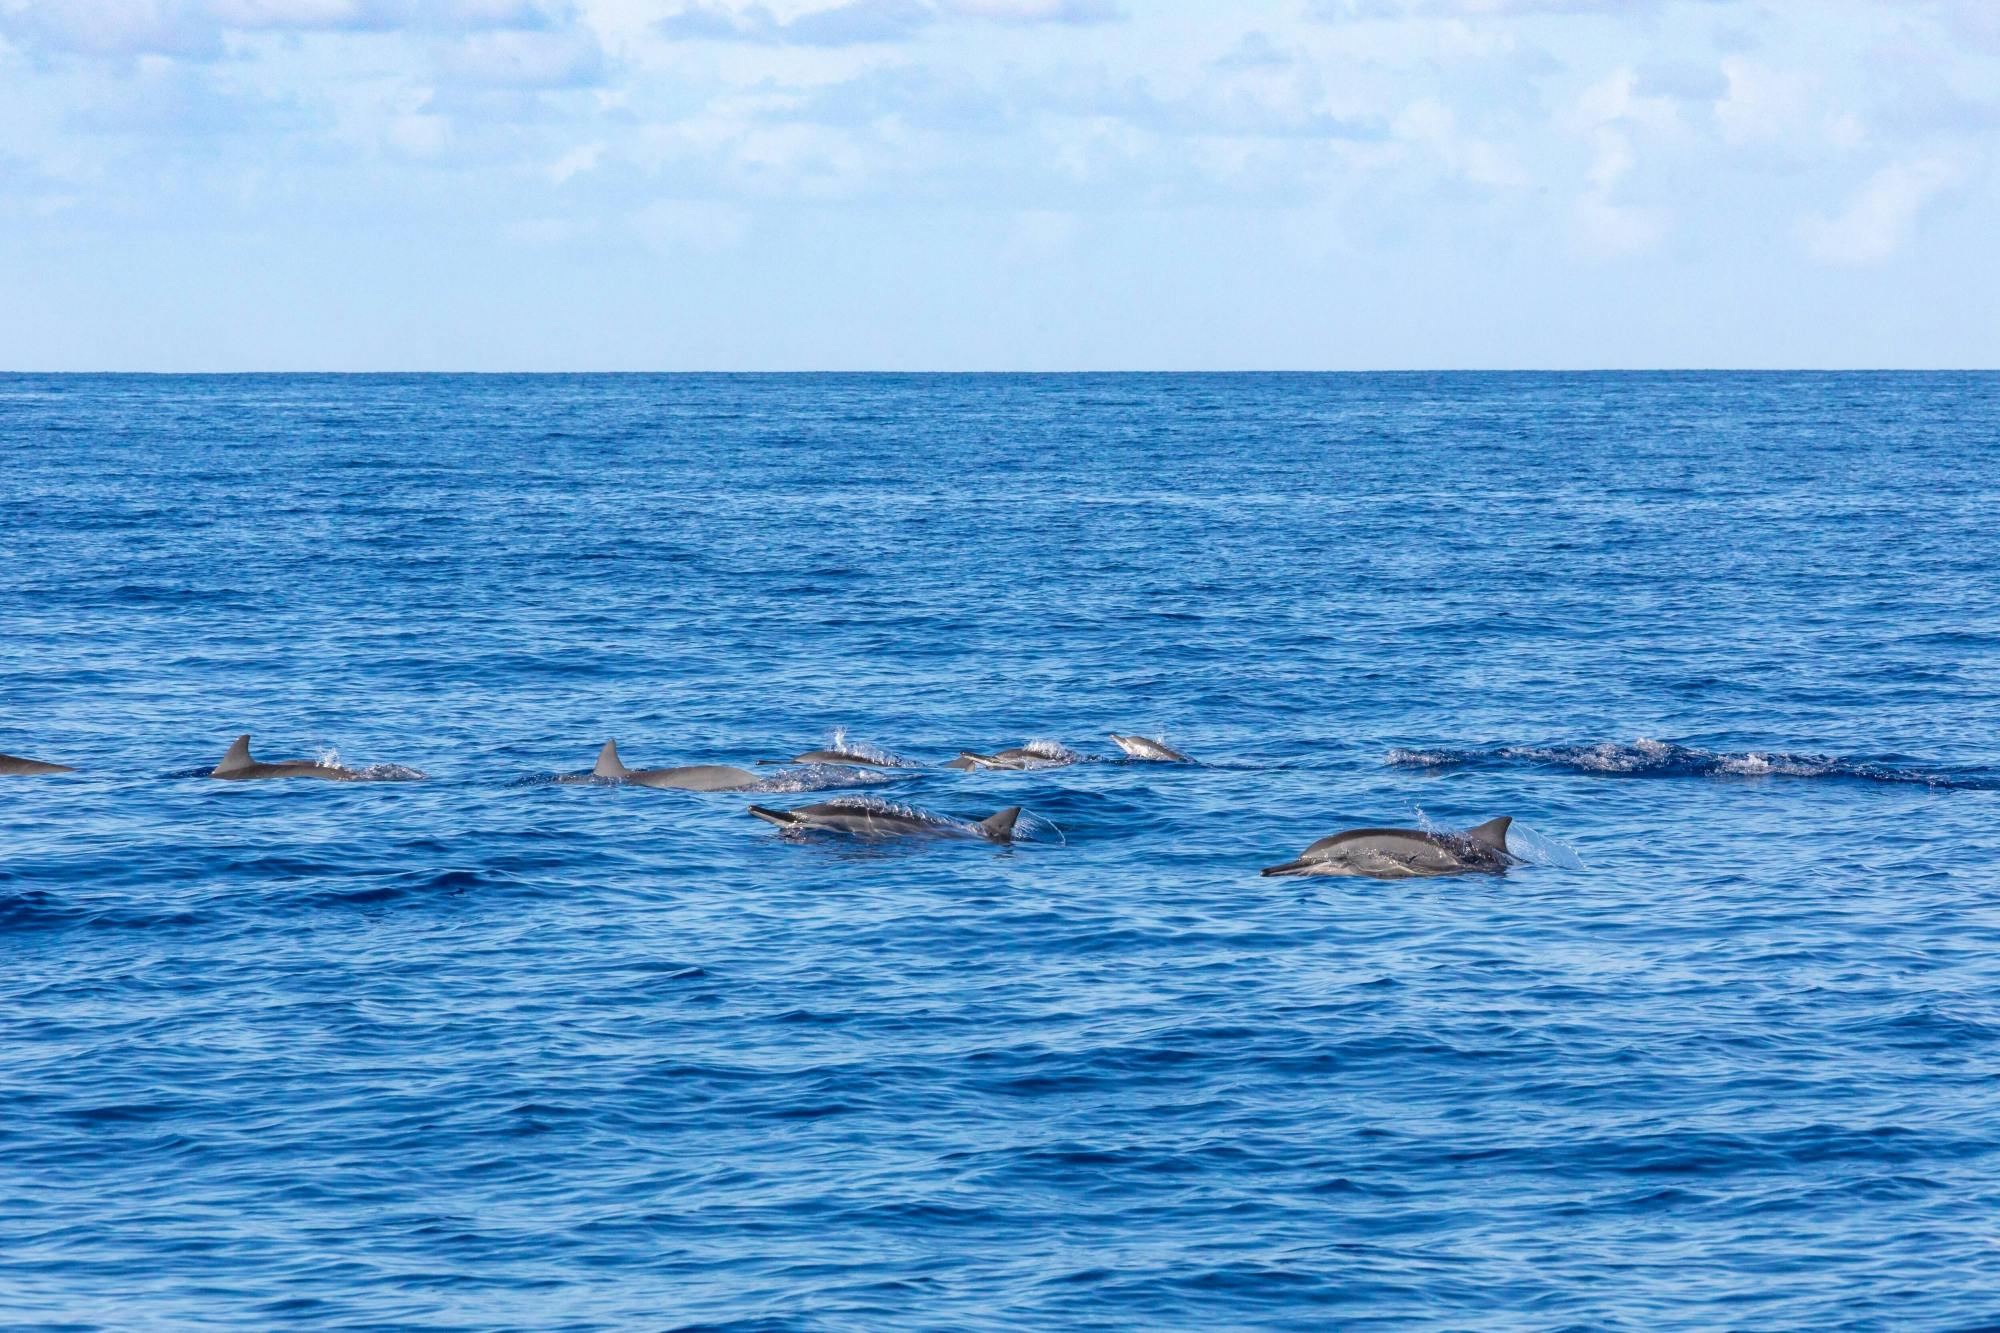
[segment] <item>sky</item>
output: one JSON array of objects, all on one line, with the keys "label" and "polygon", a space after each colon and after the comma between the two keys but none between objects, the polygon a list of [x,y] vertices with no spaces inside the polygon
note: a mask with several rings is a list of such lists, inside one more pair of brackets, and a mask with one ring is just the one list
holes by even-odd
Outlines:
[{"label": "sky", "polygon": [[0,370],[1066,370],[2000,366],[2000,0],[0,0]]}]

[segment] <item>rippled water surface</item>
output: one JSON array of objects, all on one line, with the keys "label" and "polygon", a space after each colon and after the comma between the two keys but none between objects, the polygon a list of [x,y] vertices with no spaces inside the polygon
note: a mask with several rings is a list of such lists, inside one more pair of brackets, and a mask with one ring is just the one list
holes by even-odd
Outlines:
[{"label": "rippled water surface", "polygon": [[[0,751],[77,766],[76,775],[0,779],[0,1322],[98,1327],[742,1328],[1969,1327],[2000,1314],[2000,377],[1671,375],[1619,377],[0,378]],[[1322,835],[1360,824],[1461,828],[1508,813],[1523,864],[1501,879],[1260,878]],[[790,838],[745,812],[845,795],[971,820],[1024,805],[1022,841]],[[827,744],[835,728],[922,765],[883,772],[762,766],[758,792],[696,793],[574,781],[612,736],[632,767],[776,760]],[[224,783],[200,777],[244,731],[262,759],[328,758],[384,781]],[[1087,759],[1024,772],[946,771],[944,760],[1052,741]],[[1108,732],[1163,736],[1198,766],[1123,762]]]}]

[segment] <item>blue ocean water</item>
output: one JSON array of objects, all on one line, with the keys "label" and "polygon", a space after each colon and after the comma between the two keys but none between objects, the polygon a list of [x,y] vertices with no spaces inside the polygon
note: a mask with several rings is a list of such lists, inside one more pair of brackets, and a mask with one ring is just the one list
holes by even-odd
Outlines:
[{"label": "blue ocean water", "polygon": [[[77,775],[0,781],[0,1322],[70,1327],[1007,1328],[1953,1328],[2000,1317],[2000,376],[0,377],[0,751],[77,765]],[[922,763],[851,790],[961,817],[1026,806],[1021,844],[788,842],[744,807],[827,799],[842,773],[774,767],[762,796],[569,783],[615,735],[629,764],[750,763],[824,745],[834,731]],[[1260,879],[1257,870],[1354,824],[1466,826],[1507,813],[1526,863],[1500,879]],[[333,755],[381,782],[218,783],[200,777],[245,730],[263,759]],[[1098,759],[1030,773],[945,772],[938,762],[1039,738]],[[1163,735],[1199,766],[1120,763],[1107,731]]]}]

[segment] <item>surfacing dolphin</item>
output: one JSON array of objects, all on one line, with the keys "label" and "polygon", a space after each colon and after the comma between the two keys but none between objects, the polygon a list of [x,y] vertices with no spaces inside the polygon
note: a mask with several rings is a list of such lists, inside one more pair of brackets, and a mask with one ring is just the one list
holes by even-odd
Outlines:
[{"label": "surfacing dolphin", "polygon": [[1080,761],[1082,757],[1061,744],[1047,741],[1031,741],[1022,746],[1005,749],[989,754],[961,750],[958,757],[943,766],[963,771],[990,770],[1019,771],[1066,766]]},{"label": "surfacing dolphin", "polygon": [[1141,736],[1131,736],[1109,733],[1109,737],[1128,758],[1145,761],[1173,763],[1193,763],[1189,757],[1168,746],[1164,742]]},{"label": "surfacing dolphin", "polygon": [[605,743],[593,770],[592,777],[649,787],[710,792],[742,789],[756,785],[759,780],[756,775],[740,768],[721,765],[697,765],[648,770],[629,769],[620,759],[614,739]]},{"label": "surfacing dolphin", "polygon": [[781,811],[752,804],[748,812],[789,832],[828,831],[866,839],[881,839],[913,836],[981,838],[1004,845],[1012,842],[1021,807],[1011,806],[979,822],[964,822],[909,808],[891,806],[884,802],[847,798]]},{"label": "surfacing dolphin", "polygon": [[1506,837],[1511,817],[1498,817],[1463,833],[1435,833],[1412,829],[1381,828],[1348,830],[1314,842],[1296,860],[1261,870],[1264,876],[1299,875],[1351,875],[1385,879],[1444,876],[1471,873],[1501,874],[1518,860],[1507,852]]},{"label": "surfacing dolphin", "polygon": [[68,766],[23,758],[0,753],[0,775],[9,776],[28,776],[75,772],[74,768]]},{"label": "surfacing dolphin", "polygon": [[805,752],[783,761],[761,761],[767,763],[818,763],[873,768],[890,768],[899,766],[879,757],[874,757],[838,748],[831,748]]},{"label": "surfacing dolphin", "polygon": [[359,775],[351,770],[314,761],[286,761],[271,763],[255,761],[249,750],[250,735],[246,734],[237,738],[221,761],[209,774],[210,778],[232,780],[291,778],[308,778],[337,781],[358,781]]}]

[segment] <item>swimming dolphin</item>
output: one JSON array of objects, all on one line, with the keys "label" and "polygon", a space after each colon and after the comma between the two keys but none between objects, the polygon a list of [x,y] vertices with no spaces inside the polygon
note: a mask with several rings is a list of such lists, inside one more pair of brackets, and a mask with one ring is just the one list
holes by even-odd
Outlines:
[{"label": "swimming dolphin", "polygon": [[221,761],[209,774],[210,778],[234,780],[299,777],[338,781],[358,780],[359,775],[350,770],[313,761],[287,761],[267,763],[254,760],[249,751],[250,736],[246,734],[237,738]]},{"label": "swimming dolphin", "polygon": [[1511,817],[1499,817],[1460,834],[1381,828],[1349,830],[1317,841],[1293,861],[1262,870],[1264,876],[1297,875],[1354,875],[1385,879],[1441,876],[1468,873],[1500,874],[1517,860],[1507,852],[1506,837]]},{"label": "swimming dolphin", "polygon": [[1080,757],[1061,747],[1036,742],[1024,746],[1008,748],[989,754],[961,751],[959,757],[945,764],[946,768],[968,771],[981,769],[1015,771],[1064,766],[1077,762]]},{"label": "swimming dolphin", "polygon": [[891,807],[883,803],[850,799],[830,801],[783,811],[752,805],[748,812],[783,829],[801,831],[824,830],[864,838],[883,838],[913,836],[950,837],[981,837],[997,843],[1011,843],[1021,807],[1012,806],[976,823],[965,823],[920,811]]},{"label": "swimming dolphin", "polygon": [[0,754],[0,775],[23,776],[76,772],[74,768],[67,766],[28,759],[4,754]]},{"label": "swimming dolphin", "polygon": [[718,765],[700,765],[648,770],[632,770],[620,761],[615,740],[605,742],[592,773],[595,778],[618,780],[641,786],[709,792],[740,789],[756,785],[759,780],[756,775],[740,768]]},{"label": "swimming dolphin", "polygon": [[890,768],[900,766],[883,760],[836,748],[808,751],[783,761],[759,761],[766,764],[791,763],[817,763],[874,768]]},{"label": "swimming dolphin", "polygon": [[1179,763],[1193,763],[1190,758],[1168,746],[1164,742],[1140,736],[1131,736],[1109,733],[1109,737],[1127,757],[1145,761]]}]

